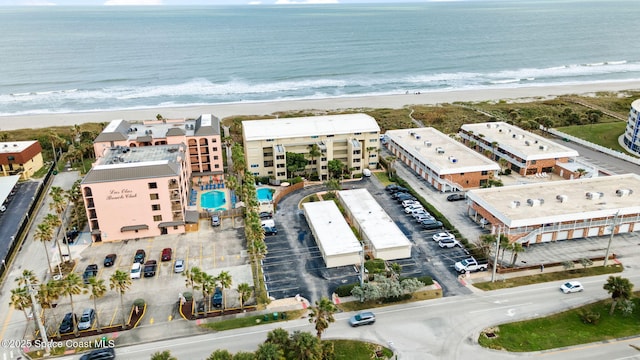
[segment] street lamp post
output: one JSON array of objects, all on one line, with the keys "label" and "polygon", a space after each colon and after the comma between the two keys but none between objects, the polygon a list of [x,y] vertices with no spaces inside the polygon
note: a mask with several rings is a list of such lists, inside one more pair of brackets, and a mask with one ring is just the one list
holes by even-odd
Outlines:
[{"label": "street lamp post", "polygon": [[494,282],[495,280],[497,268],[497,260],[499,251],[500,241],[500,233],[501,227],[498,227],[498,229],[496,241],[496,247],[495,251],[494,262],[492,272],[491,282]]},{"label": "street lamp post", "polygon": [[615,215],[613,219],[613,221],[610,227],[611,231],[604,259],[603,266],[606,267],[607,265],[611,245],[614,234],[615,228],[618,222],[619,216],[619,210]]},{"label": "street lamp post", "polygon": [[26,277],[26,287],[31,299],[33,314],[33,316],[36,322],[43,341],[44,342],[45,352],[47,355],[50,354],[50,349],[46,331],[39,315],[40,311],[39,307],[35,306],[38,304],[35,298],[34,294],[35,290],[33,289],[29,279]]}]

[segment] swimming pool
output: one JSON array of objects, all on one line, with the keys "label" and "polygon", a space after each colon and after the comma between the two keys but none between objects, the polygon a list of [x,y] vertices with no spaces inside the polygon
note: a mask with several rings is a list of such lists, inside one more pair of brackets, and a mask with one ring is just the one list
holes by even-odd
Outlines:
[{"label": "swimming pool", "polygon": [[263,202],[273,201],[273,194],[274,190],[267,188],[258,188],[256,191],[258,201]]},{"label": "swimming pool", "polygon": [[225,202],[226,204],[225,193],[222,191],[211,191],[201,194],[201,199],[201,207],[203,208],[221,210],[227,210],[224,208]]}]

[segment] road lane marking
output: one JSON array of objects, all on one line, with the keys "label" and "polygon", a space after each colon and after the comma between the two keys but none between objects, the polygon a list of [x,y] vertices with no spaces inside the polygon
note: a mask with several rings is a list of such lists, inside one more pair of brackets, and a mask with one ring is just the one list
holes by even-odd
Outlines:
[{"label": "road lane marking", "polygon": [[529,303],[525,303],[509,305],[498,307],[491,308],[487,309],[478,310],[470,311],[469,313],[471,314],[476,313],[485,312],[502,309],[506,308],[510,308],[522,306],[530,305],[534,304],[531,302],[527,302]]}]

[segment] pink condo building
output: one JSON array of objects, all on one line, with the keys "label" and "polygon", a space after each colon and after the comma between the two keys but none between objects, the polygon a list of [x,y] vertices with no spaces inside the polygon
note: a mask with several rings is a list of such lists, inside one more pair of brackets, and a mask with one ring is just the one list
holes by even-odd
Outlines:
[{"label": "pink condo building", "polygon": [[109,149],[117,146],[132,147],[140,147],[182,143],[187,146],[187,162],[192,174],[192,181],[193,185],[222,183],[224,178],[222,142],[220,131],[220,120],[210,114],[203,114],[198,119],[183,120],[173,120],[167,119],[143,121],[142,123],[130,122],[123,120],[113,120],[94,141],[94,150],[97,160]]},{"label": "pink condo building", "polygon": [[94,141],[94,149],[97,160],[82,182],[81,187],[93,242],[114,241],[168,234],[184,233],[192,223],[198,223],[197,208],[189,200],[195,186],[203,184],[219,184],[224,182],[220,129],[219,120],[211,115],[203,115],[196,120],[165,120],[136,123],[119,120],[112,121]]}]

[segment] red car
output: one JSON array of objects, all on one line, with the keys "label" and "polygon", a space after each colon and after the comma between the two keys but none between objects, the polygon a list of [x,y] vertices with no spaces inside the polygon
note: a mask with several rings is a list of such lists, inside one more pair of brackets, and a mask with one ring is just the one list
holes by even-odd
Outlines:
[{"label": "red car", "polygon": [[172,249],[170,248],[164,248],[162,251],[161,257],[161,261],[171,261],[172,257]]}]

